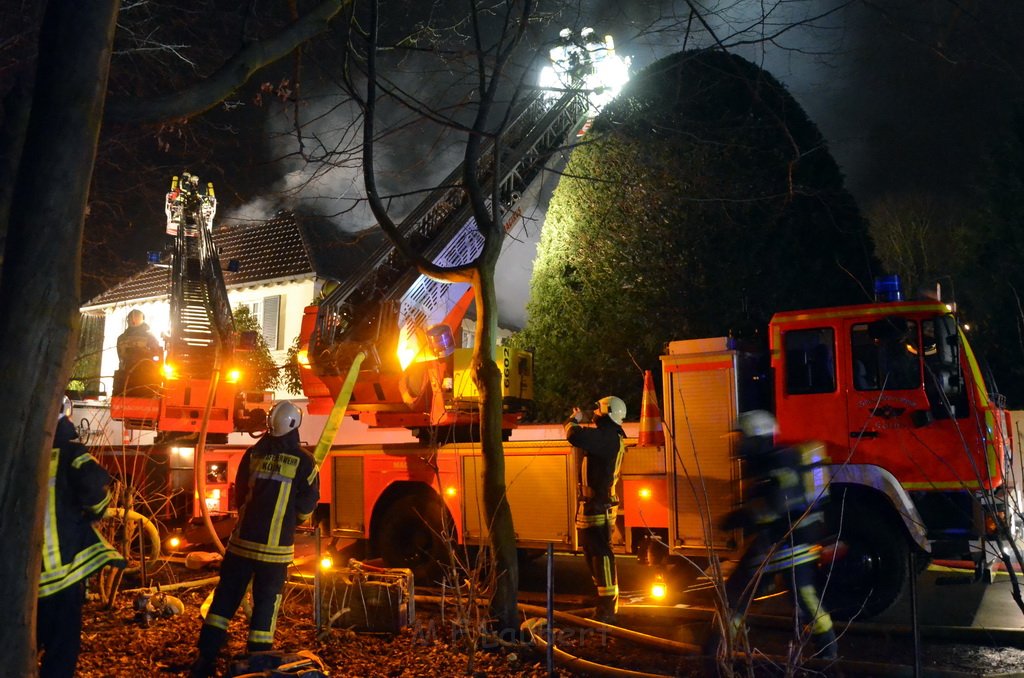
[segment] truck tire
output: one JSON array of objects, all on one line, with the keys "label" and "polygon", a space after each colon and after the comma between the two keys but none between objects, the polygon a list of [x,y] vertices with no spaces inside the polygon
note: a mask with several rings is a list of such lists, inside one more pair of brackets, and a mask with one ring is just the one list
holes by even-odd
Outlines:
[{"label": "truck tire", "polygon": [[840,554],[832,563],[822,561],[819,566],[818,578],[825,608],[835,617],[842,620],[854,618],[866,619],[878,615],[892,607],[901,597],[908,581],[909,545],[901,526],[886,512],[857,500],[857,495],[849,494],[844,509],[843,492],[834,494],[827,513],[831,537],[825,544],[836,543]]},{"label": "truck tire", "polygon": [[376,542],[378,551],[387,567],[412,569],[416,583],[431,585],[443,579],[444,565],[450,561],[452,542],[448,534],[452,527],[451,519],[445,519],[446,510],[438,497],[422,493],[400,497],[387,510],[382,519]]}]

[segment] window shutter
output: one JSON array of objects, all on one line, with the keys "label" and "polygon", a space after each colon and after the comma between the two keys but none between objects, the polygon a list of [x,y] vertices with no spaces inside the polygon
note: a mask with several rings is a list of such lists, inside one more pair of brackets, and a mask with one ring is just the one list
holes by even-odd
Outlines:
[{"label": "window shutter", "polygon": [[279,322],[281,299],[280,295],[265,297],[262,304],[261,325],[264,338],[270,350],[278,350],[280,347],[279,336]]}]

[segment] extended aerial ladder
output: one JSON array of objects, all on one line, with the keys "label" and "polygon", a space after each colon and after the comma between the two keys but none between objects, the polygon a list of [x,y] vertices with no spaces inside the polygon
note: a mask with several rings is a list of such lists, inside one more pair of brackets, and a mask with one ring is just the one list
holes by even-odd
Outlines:
[{"label": "extended aerial ladder", "polygon": [[[477,393],[468,372],[470,349],[459,347],[460,324],[472,301],[469,285],[440,283],[420,275],[388,241],[317,304],[306,308],[300,344],[308,351],[308,362],[300,361],[300,373],[311,412],[327,412],[336,396],[355,355],[362,351],[368,356],[352,394],[348,411],[372,426],[402,426],[423,431],[427,428],[471,424],[475,421]],[[483,145],[478,181],[485,187],[498,183],[497,193],[506,230],[518,219],[517,204],[529,185],[539,176],[552,155],[581,124],[589,108],[585,93],[571,89],[554,102],[539,94],[521,103],[502,137],[499,157],[495,159],[493,139]],[[461,182],[463,169],[461,164],[400,223],[399,230],[423,254],[438,264],[451,266],[469,262],[481,251],[483,237],[476,227],[469,198]],[[502,347],[498,362],[504,374],[505,429],[513,428],[532,395],[532,357],[528,352]]]},{"label": "extended aerial ladder", "polygon": [[165,202],[166,233],[174,238],[169,264],[170,272],[170,333],[166,338],[162,382],[143,397],[115,394],[111,402],[111,416],[124,422],[125,428],[156,429],[164,438],[200,432],[208,408],[207,432],[216,436],[239,430],[257,430],[262,423],[256,411],[247,411],[238,390],[238,373],[231,368],[236,344],[235,329],[220,262],[212,236],[212,225],[217,203],[211,182],[201,191],[198,178],[184,171],[180,180],[175,176]]}]

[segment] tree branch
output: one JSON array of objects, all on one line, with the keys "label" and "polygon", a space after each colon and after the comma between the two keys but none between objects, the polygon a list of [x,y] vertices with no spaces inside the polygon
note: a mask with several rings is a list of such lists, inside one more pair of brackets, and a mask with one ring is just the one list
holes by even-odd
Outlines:
[{"label": "tree branch", "polygon": [[259,70],[286,56],[316,35],[327,30],[329,22],[352,0],[325,0],[276,36],[254,43],[244,48],[212,75],[186,89],[160,98],[140,101],[125,99],[110,99],[106,107],[105,122],[141,124],[191,117],[205,112],[233,94]]},{"label": "tree branch", "polygon": [[376,63],[376,55],[378,43],[378,6],[375,0],[370,3],[370,15],[368,35],[366,97],[361,103],[364,114],[363,141],[363,175],[368,204],[379,225],[399,251],[422,273],[431,277],[449,282],[472,282],[476,274],[472,266],[443,267],[435,264],[414,249],[407,239],[402,236],[397,226],[391,218],[379,194],[374,169],[374,135],[377,92],[376,85],[377,74]]}]

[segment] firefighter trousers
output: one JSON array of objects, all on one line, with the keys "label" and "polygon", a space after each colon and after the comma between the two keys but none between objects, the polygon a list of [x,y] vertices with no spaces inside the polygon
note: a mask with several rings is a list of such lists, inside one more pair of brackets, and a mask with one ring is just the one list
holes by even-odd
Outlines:
[{"label": "firefighter trousers", "polygon": [[37,615],[37,647],[43,652],[39,673],[40,678],[72,678],[75,673],[80,647],[80,639],[82,624],[82,612],[85,595],[83,582],[79,582],[38,600]]},{"label": "firefighter trousers", "polygon": [[221,568],[221,578],[215,590],[212,602],[199,636],[198,646],[200,657],[214,658],[226,641],[228,625],[238,608],[251,582],[252,586],[253,609],[250,621],[247,648],[249,653],[272,649],[275,626],[288,565],[283,563],[267,563],[243,557],[229,551],[225,556]]},{"label": "firefighter trousers", "polygon": [[585,503],[577,520],[580,543],[596,589],[597,595],[596,618],[609,620],[617,613],[618,593],[616,565],[612,545],[612,531],[615,522],[616,510],[615,506],[602,510]]},{"label": "firefighter trousers", "polygon": [[[836,657],[836,638],[831,617],[823,606],[816,587],[817,557],[809,560],[801,555],[814,548],[810,545],[799,545],[791,546],[775,544],[763,533],[755,538],[754,542],[741,559],[736,569],[726,582],[725,591],[730,616],[729,631],[735,635],[742,626],[751,601],[764,582],[780,572],[794,593],[797,617],[800,623],[808,628],[818,657],[828,659]],[[787,568],[785,559],[778,557],[783,552],[792,555]]]}]

